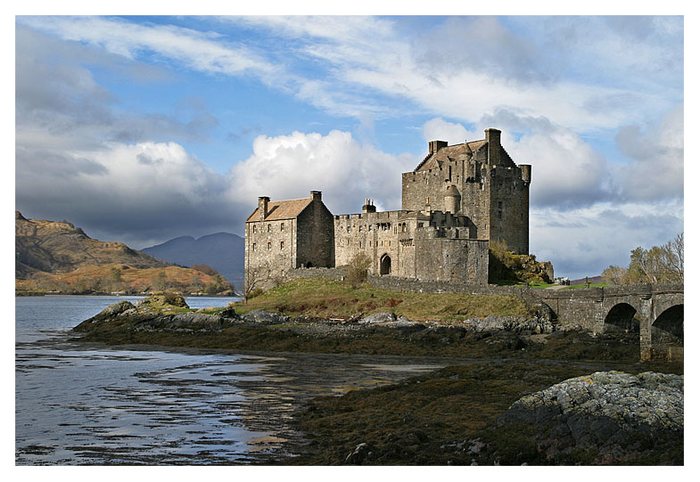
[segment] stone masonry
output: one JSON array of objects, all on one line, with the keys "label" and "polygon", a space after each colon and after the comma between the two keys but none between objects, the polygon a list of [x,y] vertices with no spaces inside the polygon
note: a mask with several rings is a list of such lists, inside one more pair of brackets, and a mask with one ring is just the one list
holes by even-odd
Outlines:
[{"label": "stone masonry", "polygon": [[366,200],[361,213],[333,216],[323,203],[320,192],[314,190],[306,200],[272,201],[266,197],[259,198],[258,207],[246,221],[246,290],[253,284],[266,289],[283,278],[292,270],[313,267],[338,267],[346,265],[359,254],[365,254],[371,259],[370,274],[426,281],[454,282],[481,285],[488,284],[488,247],[491,240],[504,241],[513,252],[527,254],[529,246],[529,188],[532,168],[528,165],[516,165],[500,143],[500,130],[486,128],[485,139],[449,146],[445,141],[430,141],[428,154],[414,171],[402,175],[402,210],[378,212],[370,200]]}]

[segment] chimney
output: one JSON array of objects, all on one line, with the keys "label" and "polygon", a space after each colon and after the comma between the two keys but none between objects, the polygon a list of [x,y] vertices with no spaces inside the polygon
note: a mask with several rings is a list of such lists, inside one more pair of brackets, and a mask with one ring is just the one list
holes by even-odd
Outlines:
[{"label": "chimney", "polygon": [[374,205],[373,200],[369,199],[365,199],[364,205],[362,207],[362,212],[365,213],[374,213],[376,212],[376,208]]},{"label": "chimney", "polygon": [[268,206],[270,199],[269,197],[264,196],[258,198],[258,207],[260,216],[260,220],[264,220],[267,216],[269,211],[268,210]]},{"label": "chimney", "polygon": [[531,181],[531,172],[532,166],[527,164],[522,164],[518,166],[521,168],[521,172],[522,180],[528,185]]},{"label": "chimney", "polygon": [[310,196],[313,201],[321,201],[322,199],[322,192],[320,191],[310,191]]},{"label": "chimney", "polygon": [[429,141],[429,154],[433,154],[437,152],[438,150],[442,148],[447,147],[448,143],[446,141],[436,140],[432,140],[434,141]]},{"label": "chimney", "polygon": [[501,139],[501,131],[497,129],[493,128],[486,128],[485,131],[485,139],[488,144],[488,164],[494,165],[500,163]]}]

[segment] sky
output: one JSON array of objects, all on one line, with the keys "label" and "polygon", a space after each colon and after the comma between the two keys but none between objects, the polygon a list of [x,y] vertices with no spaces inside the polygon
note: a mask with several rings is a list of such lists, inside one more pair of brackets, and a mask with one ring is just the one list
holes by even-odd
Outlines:
[{"label": "sky", "polygon": [[439,139],[454,143],[484,138],[484,128],[502,129],[502,143],[516,163],[533,165],[530,206],[530,250],[538,259],[553,261],[556,274],[573,278],[598,274],[609,265],[627,265],[630,249],[662,244],[684,231],[684,22],[682,16],[221,16],[18,16],[15,20],[15,204],[27,218],[69,220],[97,239],[122,241],[138,249],[184,235],[200,236],[222,231],[243,235],[243,223],[262,194],[278,200],[305,197],[312,190],[322,190],[325,203],[334,214],[358,212],[365,197],[373,198],[379,209],[400,209],[401,173],[413,170],[426,154],[428,140]]}]

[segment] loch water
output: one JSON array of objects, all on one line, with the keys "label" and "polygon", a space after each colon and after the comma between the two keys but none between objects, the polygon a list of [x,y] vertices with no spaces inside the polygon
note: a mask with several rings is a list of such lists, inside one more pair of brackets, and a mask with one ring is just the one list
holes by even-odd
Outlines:
[{"label": "loch water", "polygon": [[[312,397],[324,395],[341,395],[351,389],[378,386],[445,365],[444,359],[316,354],[243,354],[157,348],[125,349],[79,343],[70,329],[112,303],[122,300],[135,301],[137,297],[81,296],[16,297],[15,328],[15,420],[16,430],[15,461],[17,465],[102,465],[247,464],[293,457],[304,435],[294,431],[292,413]],[[192,308],[227,305],[232,298],[187,298]]]}]

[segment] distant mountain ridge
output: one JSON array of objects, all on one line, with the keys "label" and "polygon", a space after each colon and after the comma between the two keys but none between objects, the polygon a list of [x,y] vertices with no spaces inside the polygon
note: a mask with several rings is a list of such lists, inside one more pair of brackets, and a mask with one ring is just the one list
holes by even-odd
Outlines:
[{"label": "distant mountain ridge", "polygon": [[34,220],[26,218],[16,210],[15,262],[16,292],[20,294],[35,293],[138,293],[167,290],[175,290],[188,294],[194,293],[211,294],[231,292],[232,286],[216,273],[208,273],[193,269],[175,266],[133,249],[121,242],[106,242],[90,238],[83,230],[66,221]]},{"label": "distant mountain ridge", "polygon": [[157,245],[145,248],[141,251],[160,260],[191,267],[195,265],[204,264],[213,268],[240,289],[243,278],[244,264],[244,239],[237,235],[225,232],[219,232],[195,238],[191,236],[181,236]]}]

